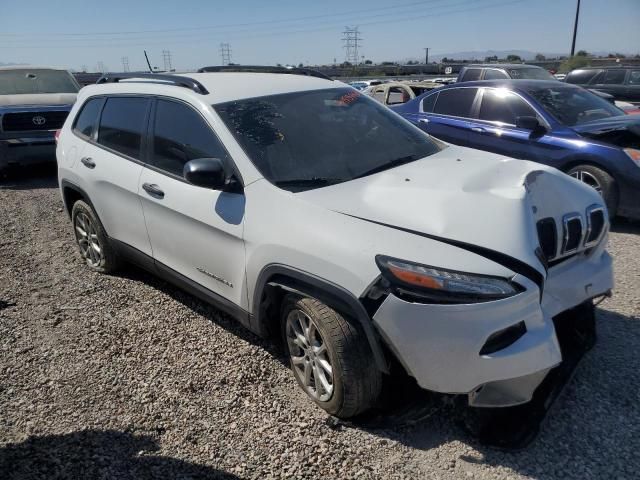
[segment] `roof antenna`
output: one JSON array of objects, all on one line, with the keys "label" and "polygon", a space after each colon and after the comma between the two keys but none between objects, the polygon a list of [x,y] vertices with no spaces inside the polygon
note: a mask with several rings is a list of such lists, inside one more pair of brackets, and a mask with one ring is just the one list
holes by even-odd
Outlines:
[{"label": "roof antenna", "polygon": [[143,50],[144,52],[145,57],[149,70],[150,73],[153,73],[153,71],[150,63],[149,60],[146,50]]}]

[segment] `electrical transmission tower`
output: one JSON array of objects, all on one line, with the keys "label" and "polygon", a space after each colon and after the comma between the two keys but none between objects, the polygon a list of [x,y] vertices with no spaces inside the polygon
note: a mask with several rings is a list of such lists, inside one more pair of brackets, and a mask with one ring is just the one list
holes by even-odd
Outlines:
[{"label": "electrical transmission tower", "polygon": [[100,60],[97,64],[97,71],[100,73],[105,73],[105,67],[103,62],[101,61]]},{"label": "electrical transmission tower", "polygon": [[121,58],[123,68],[123,72],[129,72],[129,61],[128,57],[125,56]]},{"label": "electrical transmission tower", "polygon": [[168,72],[172,71],[171,56],[171,52],[168,50],[163,50],[162,53],[164,65],[164,70]]},{"label": "electrical transmission tower", "polygon": [[221,43],[220,46],[220,51],[222,63],[222,65],[227,65],[231,64],[231,51],[230,44],[228,43]]},{"label": "electrical transmission tower", "polygon": [[345,51],[345,61],[355,65],[359,64],[360,60],[359,56],[358,51],[361,46],[362,37],[361,39],[360,34],[357,26],[355,27],[345,27],[342,40],[343,40]]}]

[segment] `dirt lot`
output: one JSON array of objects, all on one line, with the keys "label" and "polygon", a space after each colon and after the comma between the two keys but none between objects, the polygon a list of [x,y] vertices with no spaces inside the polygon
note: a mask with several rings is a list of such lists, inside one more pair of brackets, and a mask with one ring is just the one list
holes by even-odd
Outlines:
[{"label": "dirt lot", "polygon": [[617,224],[609,242],[618,278],[614,298],[603,303],[598,312],[599,342],[578,367],[576,374],[554,406],[534,443],[520,452],[504,452],[482,446],[463,432],[446,410],[410,426],[373,428],[327,424],[327,416],[304,398],[276,351],[210,307],[140,270],[130,269],[117,276],[98,276],[85,268],[76,250],[69,221],[62,208],[54,177],[13,180],[0,187],[0,479],[63,478],[370,478],[469,478],[494,479],[511,478],[640,479],[640,226]]}]

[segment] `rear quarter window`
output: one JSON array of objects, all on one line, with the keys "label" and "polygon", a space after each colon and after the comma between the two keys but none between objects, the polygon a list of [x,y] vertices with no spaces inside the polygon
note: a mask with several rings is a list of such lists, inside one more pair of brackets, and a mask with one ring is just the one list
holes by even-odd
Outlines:
[{"label": "rear quarter window", "polygon": [[99,112],[103,102],[103,98],[94,98],[88,100],[82,107],[79,114],[77,115],[73,129],[77,133],[86,137],[91,138],[96,130]]},{"label": "rear quarter window", "polygon": [[426,97],[422,100],[422,111],[425,112],[429,113],[433,112],[437,97],[438,97],[438,92],[433,94]]}]

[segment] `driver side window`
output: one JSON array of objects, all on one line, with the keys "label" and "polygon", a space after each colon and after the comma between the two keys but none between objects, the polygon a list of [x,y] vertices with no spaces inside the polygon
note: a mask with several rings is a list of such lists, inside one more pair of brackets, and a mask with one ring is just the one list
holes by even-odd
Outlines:
[{"label": "driver side window", "polygon": [[151,164],[165,172],[182,178],[184,164],[191,160],[199,158],[217,158],[226,163],[229,156],[224,147],[204,120],[201,115],[192,108],[182,103],[166,100],[158,100],[156,105],[153,141],[153,152]]}]

